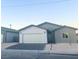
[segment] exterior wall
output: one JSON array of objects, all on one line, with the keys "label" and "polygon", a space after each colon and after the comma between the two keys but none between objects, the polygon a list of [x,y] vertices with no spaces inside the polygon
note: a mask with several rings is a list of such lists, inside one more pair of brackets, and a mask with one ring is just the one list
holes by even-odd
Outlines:
[{"label": "exterior wall", "polygon": [[3,35],[3,38],[1,39],[2,43],[5,42],[6,36],[5,34],[7,33],[5,31],[1,30],[1,35]]},{"label": "exterior wall", "polygon": [[1,34],[1,43],[3,43],[3,34]]},{"label": "exterior wall", "polygon": [[[42,40],[40,40],[36,39],[38,40],[34,43],[43,43],[47,43],[47,31],[39,28],[37,27],[31,26],[33,27],[30,27],[26,29],[19,32],[19,37],[20,41],[18,42],[23,43],[23,41],[24,35],[28,33],[28,34],[33,33],[31,34],[36,33],[38,34],[41,33],[41,35],[39,35],[43,37]],[[28,44],[28,39],[26,37],[26,41]],[[39,36],[36,35],[35,40],[37,37],[38,39]],[[29,39],[31,43],[33,41]],[[32,36],[31,39],[35,37],[33,36]],[[34,42],[34,38],[33,40]],[[38,42],[37,41],[40,41]]]},{"label": "exterior wall", "polygon": [[[62,29],[55,31],[55,42],[58,43],[77,43],[77,38],[76,33],[74,29],[66,28],[62,28]],[[68,38],[63,38],[63,33],[68,33]]]}]

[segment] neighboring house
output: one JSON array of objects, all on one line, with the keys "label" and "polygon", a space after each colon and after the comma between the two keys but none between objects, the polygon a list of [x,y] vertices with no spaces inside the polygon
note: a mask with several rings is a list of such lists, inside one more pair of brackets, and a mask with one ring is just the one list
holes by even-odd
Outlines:
[{"label": "neighboring house", "polygon": [[19,32],[16,30],[8,28],[2,27],[1,28],[1,42],[4,43],[17,42],[19,42]]},{"label": "neighboring house", "polygon": [[46,22],[41,24],[36,26],[37,25],[31,25],[26,27],[19,30],[19,42],[22,43],[77,43],[77,39],[76,32],[77,29],[72,27],[67,26],[63,26],[59,25]]}]

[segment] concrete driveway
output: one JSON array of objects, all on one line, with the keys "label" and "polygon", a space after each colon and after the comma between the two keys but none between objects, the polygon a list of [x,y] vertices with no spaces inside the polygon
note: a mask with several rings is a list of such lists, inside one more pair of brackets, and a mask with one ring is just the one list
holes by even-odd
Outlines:
[{"label": "concrete driveway", "polygon": [[44,49],[46,46],[46,44],[42,44],[38,43],[40,44],[36,44],[30,43],[31,44],[27,43],[29,44],[18,44],[7,47],[6,49],[12,49],[25,50],[44,50]]}]

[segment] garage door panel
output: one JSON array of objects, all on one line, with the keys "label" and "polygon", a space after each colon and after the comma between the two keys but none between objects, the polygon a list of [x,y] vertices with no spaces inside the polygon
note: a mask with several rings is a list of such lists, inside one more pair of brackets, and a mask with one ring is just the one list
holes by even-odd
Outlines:
[{"label": "garage door panel", "polygon": [[6,42],[16,42],[18,38],[17,34],[13,32],[7,32],[6,35]]},{"label": "garage door panel", "polygon": [[44,38],[46,37],[44,33],[25,33],[27,34],[23,34],[23,43],[44,43],[46,39]]}]

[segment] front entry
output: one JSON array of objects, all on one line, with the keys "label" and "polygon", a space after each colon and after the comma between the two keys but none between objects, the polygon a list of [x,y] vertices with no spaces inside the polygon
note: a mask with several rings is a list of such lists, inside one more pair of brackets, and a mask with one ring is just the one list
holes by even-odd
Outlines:
[{"label": "front entry", "polygon": [[53,32],[47,32],[47,35],[48,43],[55,43],[54,34]]}]

